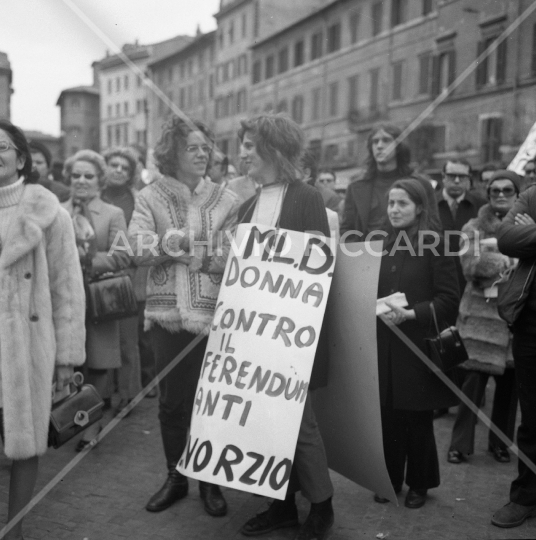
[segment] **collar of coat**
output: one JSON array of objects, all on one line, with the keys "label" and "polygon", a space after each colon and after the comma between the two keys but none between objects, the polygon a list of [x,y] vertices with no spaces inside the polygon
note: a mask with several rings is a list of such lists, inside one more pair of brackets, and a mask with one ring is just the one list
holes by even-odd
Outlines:
[{"label": "collar of coat", "polygon": [[51,225],[59,211],[60,207],[59,201],[55,195],[39,184],[26,184],[20,201],[16,209],[5,238],[0,256],[0,268],[4,269],[9,267],[31,251],[38,245],[42,238],[44,230]]},{"label": "collar of coat", "polygon": [[487,234],[496,236],[497,230],[502,222],[492,209],[489,203],[483,206],[479,209],[477,217],[473,219],[473,226],[477,229]]}]

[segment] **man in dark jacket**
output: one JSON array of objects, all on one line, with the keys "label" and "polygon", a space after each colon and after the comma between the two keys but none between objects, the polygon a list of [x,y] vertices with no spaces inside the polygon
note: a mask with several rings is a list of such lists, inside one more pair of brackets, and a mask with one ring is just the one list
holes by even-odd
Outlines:
[{"label": "man in dark jacket", "polygon": [[518,527],[529,517],[536,516],[536,475],[534,471],[536,460],[536,280],[534,279],[536,266],[536,187],[531,187],[521,194],[513,207],[506,216],[498,232],[498,247],[501,252],[511,257],[519,258],[519,266],[513,278],[518,291],[515,295],[515,311],[518,317],[511,317],[508,322],[513,323],[513,352],[518,394],[521,413],[521,422],[517,434],[517,446],[532,461],[532,468],[518,458],[518,475],[511,485],[509,503],[495,513],[492,518],[492,524],[504,528]]},{"label": "man in dark jacket", "polygon": [[[387,223],[387,195],[392,184],[397,180],[410,177],[414,177],[422,183],[426,190],[430,203],[430,212],[432,224],[440,228],[436,201],[431,183],[426,179],[414,174],[410,166],[410,149],[404,142],[396,142],[401,133],[399,128],[390,124],[378,124],[372,130],[367,142],[369,154],[366,173],[362,179],[357,179],[350,184],[347,190],[342,221],[340,230],[341,236],[341,242],[359,242],[374,239],[370,234],[376,231],[385,231]],[[381,236],[375,239],[385,238]]]},{"label": "man in dark jacket", "polygon": [[[462,160],[448,160],[443,167],[443,190],[437,195],[439,215],[445,234],[445,244],[452,254],[460,251],[460,237],[458,233],[469,220],[477,217],[478,211],[487,201],[471,190],[471,169],[470,164]],[[456,259],[460,288],[463,293],[466,283],[459,259]]]},{"label": "man in dark jacket", "polygon": [[50,174],[52,157],[48,148],[43,144],[37,141],[30,141],[29,146],[32,158],[33,169],[39,174],[39,178],[38,183],[56,195],[60,202],[65,202],[71,197],[71,190],[64,184],[50,178]]}]

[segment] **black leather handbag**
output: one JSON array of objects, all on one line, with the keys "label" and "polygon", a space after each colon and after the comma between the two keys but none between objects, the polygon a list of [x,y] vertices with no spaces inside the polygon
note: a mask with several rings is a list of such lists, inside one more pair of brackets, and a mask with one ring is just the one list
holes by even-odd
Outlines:
[{"label": "black leather handbag", "polygon": [[48,437],[48,446],[58,448],[103,417],[103,410],[104,403],[94,386],[87,384],[83,384],[83,377],[81,373],[77,372],[73,377],[73,384],[76,390],[60,401],[52,405]]},{"label": "black leather handbag", "polygon": [[88,283],[86,288],[87,306],[87,317],[89,321],[95,324],[139,315],[138,314],[138,305],[131,279],[129,275],[122,273],[107,273],[93,279]]},{"label": "black leather handbag", "polygon": [[447,373],[460,364],[468,360],[468,355],[461,337],[456,327],[452,326],[440,331],[434,306],[431,301],[430,307],[437,335],[435,337],[426,339],[429,356],[434,363],[442,372]]}]

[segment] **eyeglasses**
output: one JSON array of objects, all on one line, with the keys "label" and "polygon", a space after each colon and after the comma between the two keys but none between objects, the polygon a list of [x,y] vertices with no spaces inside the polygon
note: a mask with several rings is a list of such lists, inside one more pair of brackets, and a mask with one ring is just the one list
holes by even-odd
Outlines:
[{"label": "eyeglasses", "polygon": [[190,145],[186,147],[186,152],[190,154],[196,154],[200,149],[203,153],[207,154],[209,154],[212,152],[212,148],[210,146],[206,145]]},{"label": "eyeglasses", "polygon": [[530,176],[535,176],[536,174],[536,169],[530,169],[525,171],[525,176],[532,175]]},{"label": "eyeglasses", "polygon": [[515,188],[511,187],[507,187],[503,188],[494,187],[489,190],[490,196],[495,198],[499,197],[502,193],[505,197],[509,198],[515,195],[516,191]]},{"label": "eyeglasses", "polygon": [[445,173],[445,180],[452,182],[454,182],[457,178],[461,182],[466,180],[470,180],[470,176],[469,175],[461,174]]},{"label": "eyeglasses", "polygon": [[109,166],[111,169],[120,170],[127,172],[130,172],[130,166],[121,164],[120,163],[114,164],[115,163],[110,163]]},{"label": "eyeglasses", "polygon": [[18,151],[17,147],[7,141],[0,141],[0,153],[3,153],[7,151],[11,148],[15,150],[16,151]]},{"label": "eyeglasses", "polygon": [[91,180],[95,178],[96,176],[95,174],[89,173],[83,173],[85,174],[77,173],[71,173],[71,178],[74,179],[79,179],[82,177],[83,177],[88,180]]}]

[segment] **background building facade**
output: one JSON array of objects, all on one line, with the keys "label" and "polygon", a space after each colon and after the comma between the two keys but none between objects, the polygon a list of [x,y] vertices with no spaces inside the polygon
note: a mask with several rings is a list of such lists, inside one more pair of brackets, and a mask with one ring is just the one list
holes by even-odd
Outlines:
[{"label": "background building facade", "polygon": [[5,118],[9,120],[11,115],[11,106],[10,108],[11,95],[13,92],[12,83],[13,75],[8,57],[6,53],[0,51],[0,118]]},{"label": "background building facade", "polygon": [[57,104],[60,108],[60,125],[62,141],[62,156],[65,160],[81,149],[90,149],[100,151],[99,136],[99,125],[100,121],[99,112],[99,90],[94,86],[79,86],[63,90],[58,99]]}]

